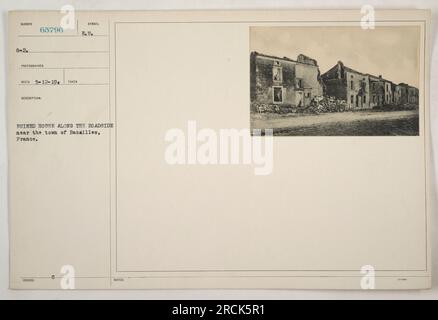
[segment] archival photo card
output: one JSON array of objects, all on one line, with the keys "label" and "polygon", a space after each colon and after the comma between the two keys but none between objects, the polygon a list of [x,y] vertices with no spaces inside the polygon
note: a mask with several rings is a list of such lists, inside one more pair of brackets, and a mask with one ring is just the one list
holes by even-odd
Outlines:
[{"label": "archival photo card", "polygon": [[75,11],[72,26],[61,26],[65,15],[55,11],[11,11],[8,18],[8,149],[10,248],[10,288],[18,289],[422,289],[431,287],[431,185],[429,109],[429,48],[430,12],[425,10],[378,10],[374,26],[361,27],[361,10],[252,11]]}]

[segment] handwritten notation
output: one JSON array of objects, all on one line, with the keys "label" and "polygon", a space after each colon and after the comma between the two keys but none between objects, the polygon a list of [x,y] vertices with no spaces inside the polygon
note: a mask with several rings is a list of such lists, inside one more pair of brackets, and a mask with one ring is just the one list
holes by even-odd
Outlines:
[{"label": "handwritten notation", "polygon": [[59,85],[61,82],[58,80],[50,80],[44,79],[42,80],[36,80],[35,79],[34,84],[39,85]]}]

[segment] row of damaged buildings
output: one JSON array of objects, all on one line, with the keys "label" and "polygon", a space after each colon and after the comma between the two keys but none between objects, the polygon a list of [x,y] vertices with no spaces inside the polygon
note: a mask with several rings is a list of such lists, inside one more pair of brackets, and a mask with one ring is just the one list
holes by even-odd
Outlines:
[{"label": "row of damaged buildings", "polygon": [[344,101],[347,110],[368,109],[390,105],[403,105],[407,104],[418,105],[419,92],[417,88],[404,83],[396,84],[379,76],[369,74],[357,71],[346,66],[340,61],[333,67],[323,74],[321,74],[316,60],[301,54],[295,60],[285,57],[281,58],[252,51],[250,58],[250,86],[251,104],[254,108],[269,105],[280,108],[285,107],[308,107],[314,99],[319,99],[323,96],[329,96]]},{"label": "row of damaged buildings", "polygon": [[336,65],[326,72],[321,77],[324,84],[324,91],[326,95],[336,97],[345,100],[349,109],[368,109],[376,107],[382,107],[386,105],[403,105],[407,104],[418,105],[419,100],[419,92],[417,88],[404,83],[396,84],[389,80],[383,78],[381,75],[377,76],[357,71],[346,66],[340,61]]}]

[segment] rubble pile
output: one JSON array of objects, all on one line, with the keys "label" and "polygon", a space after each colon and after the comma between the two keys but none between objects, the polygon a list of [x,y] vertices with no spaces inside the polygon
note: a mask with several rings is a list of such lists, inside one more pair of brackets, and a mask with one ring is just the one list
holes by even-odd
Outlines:
[{"label": "rubble pile", "polygon": [[274,104],[258,103],[257,103],[253,105],[252,109],[258,113],[276,113],[280,114],[295,113],[297,112],[298,108],[290,106],[282,106]]},{"label": "rubble pile", "polygon": [[254,104],[253,109],[259,113],[279,113],[280,109],[280,106],[272,104],[258,103],[259,104]]},{"label": "rubble pile", "polygon": [[329,96],[317,96],[312,99],[310,106],[305,109],[305,113],[313,113],[317,114],[321,113],[338,112],[343,112],[346,110],[347,104],[345,100],[339,99]]},{"label": "rubble pile", "polygon": [[324,96],[315,96],[312,100],[309,106],[305,107],[300,107],[271,104],[261,103],[256,103],[252,105],[252,109],[258,113],[275,113],[279,114],[298,113],[310,113],[314,114],[334,112],[342,112],[346,110],[347,104],[345,100],[334,98],[336,97]]}]

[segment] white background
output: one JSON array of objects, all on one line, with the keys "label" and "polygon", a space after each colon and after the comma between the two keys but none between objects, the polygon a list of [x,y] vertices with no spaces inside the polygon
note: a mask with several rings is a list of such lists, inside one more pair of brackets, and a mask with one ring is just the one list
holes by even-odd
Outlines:
[{"label": "white background", "polygon": [[[0,32],[2,47],[0,51],[0,64],[4,66],[0,75],[0,204],[0,299],[26,299],[30,298],[45,299],[161,299],[377,299],[438,299],[438,261],[436,254],[438,247],[438,223],[436,212],[432,212],[431,228],[432,232],[433,262],[433,289],[423,291],[346,291],[276,290],[184,290],[86,291],[17,291],[8,289],[9,265],[7,179],[6,110],[6,69],[7,59],[6,55],[7,39],[7,11],[23,9],[58,10],[64,5],[69,4],[74,5],[76,10],[131,10],[228,9],[304,9],[312,8],[319,9],[355,9],[360,10],[361,5],[368,4],[375,6],[376,10],[384,8],[389,9],[407,8],[432,9],[431,70],[430,96],[431,102],[431,115],[433,166],[432,171],[434,183],[437,179],[435,172],[438,163],[436,153],[438,128],[437,121],[438,116],[436,99],[438,94],[433,88],[437,88],[438,82],[438,74],[437,65],[438,59],[437,46],[436,19],[438,15],[438,2],[434,0],[413,1],[403,0],[367,1],[353,0],[344,1],[324,0],[303,1],[259,0],[254,1],[244,0],[205,1],[188,0],[182,1],[172,0],[168,1],[158,0],[143,1],[139,0],[77,0],[73,1],[57,0],[2,0],[0,4],[1,14],[1,28]],[[433,203],[436,208],[437,200],[435,188],[433,188]]]}]

